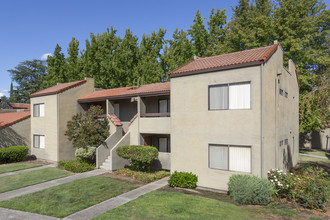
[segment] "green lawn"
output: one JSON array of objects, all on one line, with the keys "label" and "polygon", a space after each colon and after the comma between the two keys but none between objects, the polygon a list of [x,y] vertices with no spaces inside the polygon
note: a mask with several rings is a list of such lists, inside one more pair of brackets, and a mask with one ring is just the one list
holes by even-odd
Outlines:
[{"label": "green lawn", "polygon": [[193,195],[189,195],[176,192],[154,191],[115,209],[107,212],[94,218],[95,220],[108,219],[186,219],[233,219],[237,220],[242,219],[247,219],[251,217],[249,212],[245,211],[240,207],[236,205],[208,198]]},{"label": "green lawn", "polygon": [[62,218],[86,208],[136,188],[141,184],[127,182],[100,176],[96,176],[78,180],[47,189],[41,191],[0,202],[0,207],[2,207],[19,210],[36,213]]},{"label": "green lawn", "polygon": [[33,171],[17,174],[8,176],[0,177],[0,193],[1,193],[13,190],[40,183],[63,177],[69,176],[70,174],[56,168],[46,168],[39,170]]},{"label": "green lawn", "polygon": [[299,161],[302,162],[321,162],[330,163],[330,160],[327,159],[323,159],[311,157],[300,155],[299,156]]},{"label": "green lawn", "polygon": [[300,148],[299,153],[308,154],[319,156],[328,157],[330,157],[330,151],[329,149],[328,153],[324,153],[326,152],[322,150],[308,149],[301,149]]},{"label": "green lawn", "polygon": [[229,196],[222,194],[212,193],[214,192],[198,191],[202,194],[191,194],[190,192],[160,191],[154,191],[130,202],[93,218],[93,220],[101,220],[114,219],[118,220],[123,219],[197,219],[205,220],[210,219],[236,219],[234,220],[244,219],[308,219],[308,217],[318,217],[311,213],[307,213],[303,211],[282,207],[284,205],[254,206],[241,206],[231,200]]},{"label": "green lawn", "polygon": [[8,172],[16,171],[21,170],[37,167],[39,167],[43,165],[35,164],[3,164],[5,165],[0,165],[0,174]]}]

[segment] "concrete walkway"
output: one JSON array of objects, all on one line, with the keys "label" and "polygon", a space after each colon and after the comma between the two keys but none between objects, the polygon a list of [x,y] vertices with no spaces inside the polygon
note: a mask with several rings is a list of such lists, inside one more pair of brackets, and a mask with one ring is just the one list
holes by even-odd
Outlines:
[{"label": "concrete walkway", "polygon": [[3,208],[0,207],[0,219],[3,220],[42,220],[61,220],[58,218],[52,217],[38,214],[26,212],[14,210]]},{"label": "concrete walkway", "polygon": [[8,200],[9,199],[27,194],[39,191],[55,186],[69,182],[80,179],[86,178],[88,177],[100,175],[104,173],[109,172],[108,171],[101,169],[97,169],[95,170],[70,176],[42,183],[34,185],[19,189],[7,192],[0,194],[0,201]]},{"label": "concrete walkway", "polygon": [[118,196],[102,202],[96,205],[90,207],[86,209],[82,210],[67,217],[63,219],[65,220],[87,220],[92,218],[103,213],[113,209],[117,207],[127,203],[139,197],[140,196],[163,187],[167,185],[169,177],[167,177],[152,183],[143,186]]},{"label": "concrete walkway", "polygon": [[56,167],[56,165],[55,164],[51,164],[49,165],[45,165],[38,167],[31,168],[15,171],[9,172],[1,174],[0,173],[0,177],[8,176],[17,174],[22,173],[33,171],[47,168],[52,167]]},{"label": "concrete walkway", "polygon": [[308,154],[299,153],[299,155],[310,157],[322,159],[327,159],[327,160],[329,159],[325,156],[320,156]]}]

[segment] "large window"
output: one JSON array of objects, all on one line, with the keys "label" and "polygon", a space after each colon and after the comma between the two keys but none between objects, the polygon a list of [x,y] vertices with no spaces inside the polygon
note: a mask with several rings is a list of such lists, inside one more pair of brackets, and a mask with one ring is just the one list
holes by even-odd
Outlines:
[{"label": "large window", "polygon": [[250,82],[246,82],[244,83],[226,84],[209,86],[209,110],[215,110],[236,109],[249,109],[250,107]]},{"label": "large window", "polygon": [[44,117],[45,113],[45,105],[43,104],[34,104],[33,107],[33,116],[36,117]]},{"label": "large window", "polygon": [[251,173],[251,147],[245,146],[222,145],[218,145],[212,144],[210,145],[209,146],[209,168],[216,169],[232,171],[246,172]]},{"label": "large window", "polygon": [[33,144],[34,148],[45,148],[45,136],[43,135],[34,135],[33,138],[34,143]]},{"label": "large window", "polygon": [[158,148],[159,152],[170,152],[170,143],[168,138],[164,137],[159,137],[158,140]]}]

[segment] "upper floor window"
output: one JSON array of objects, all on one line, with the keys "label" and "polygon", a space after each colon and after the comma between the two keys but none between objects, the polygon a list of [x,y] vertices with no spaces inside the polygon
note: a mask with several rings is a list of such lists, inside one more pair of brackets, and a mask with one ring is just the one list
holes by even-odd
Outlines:
[{"label": "upper floor window", "polygon": [[34,104],[33,107],[33,117],[44,117],[45,113],[45,105],[43,104]]},{"label": "upper floor window", "polygon": [[213,110],[236,109],[250,109],[250,82],[246,82],[244,83],[226,84],[209,86],[209,110]]}]

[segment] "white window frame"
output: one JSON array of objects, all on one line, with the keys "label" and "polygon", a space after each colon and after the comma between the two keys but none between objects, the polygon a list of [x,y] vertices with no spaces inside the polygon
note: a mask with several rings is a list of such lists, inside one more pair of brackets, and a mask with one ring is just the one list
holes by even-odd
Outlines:
[{"label": "white window frame", "polygon": [[39,104],[34,104],[33,107],[33,117],[44,117],[45,115],[45,104],[43,103],[37,103]]},{"label": "white window frame", "polygon": [[[246,82],[231,83],[223,84],[209,85],[208,88],[208,109],[209,111],[220,110],[226,110],[245,109],[251,109],[251,81],[244,81]],[[235,87],[233,86],[238,86],[240,85],[244,86],[245,85],[249,85],[249,100],[247,101],[248,105],[247,107],[240,107],[242,106],[237,107],[233,107],[234,104],[233,99],[230,98],[235,96],[231,95],[231,93],[230,91]],[[227,97],[226,95],[227,100],[226,107],[224,108],[210,108],[212,107],[211,100],[211,90],[212,88],[216,88],[218,87],[222,87],[222,88],[226,87],[227,91]],[[243,104],[237,104],[240,105],[245,105]]]},{"label": "white window frame", "polygon": [[[217,144],[209,144],[208,151],[208,167],[211,169],[228,171],[232,172],[251,173],[252,173],[252,147],[250,146],[235,145]],[[249,149],[249,158],[247,158],[247,160],[249,163],[248,168],[250,169],[242,170],[233,169],[234,166],[235,165],[230,163],[234,161],[230,159],[232,159],[231,148],[234,149],[242,148],[243,149]],[[211,167],[211,158],[212,158],[210,153],[211,151],[211,147],[226,147],[228,148],[227,153],[227,157],[226,155],[227,161],[227,168],[225,169]]]},{"label": "white window frame", "polygon": [[[45,147],[45,135],[41,135],[35,134],[33,136],[33,147],[36,148],[44,149]],[[36,140],[37,138],[37,142]]]}]

